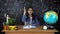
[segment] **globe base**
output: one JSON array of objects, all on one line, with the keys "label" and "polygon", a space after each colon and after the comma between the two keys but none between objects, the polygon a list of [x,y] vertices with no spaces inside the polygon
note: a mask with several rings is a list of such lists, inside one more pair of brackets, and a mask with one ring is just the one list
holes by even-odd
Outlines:
[{"label": "globe base", "polygon": [[54,29],[54,26],[52,25],[45,25],[42,27],[46,26],[48,30],[49,29]]}]

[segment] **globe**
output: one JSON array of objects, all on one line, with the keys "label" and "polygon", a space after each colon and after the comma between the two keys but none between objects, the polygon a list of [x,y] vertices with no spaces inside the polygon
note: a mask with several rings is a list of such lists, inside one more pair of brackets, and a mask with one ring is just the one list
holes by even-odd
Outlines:
[{"label": "globe", "polygon": [[55,24],[57,22],[58,18],[58,14],[54,11],[49,11],[45,12],[43,16],[43,20],[48,24]]}]

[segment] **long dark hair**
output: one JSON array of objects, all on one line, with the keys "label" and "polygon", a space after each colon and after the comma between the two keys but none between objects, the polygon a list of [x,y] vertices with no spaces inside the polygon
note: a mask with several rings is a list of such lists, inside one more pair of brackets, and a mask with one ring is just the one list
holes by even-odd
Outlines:
[{"label": "long dark hair", "polygon": [[[34,11],[34,9],[31,7],[29,7],[27,8],[26,9],[27,13],[26,14],[27,18],[26,19],[30,18],[29,17],[28,11],[29,9],[30,8],[32,8],[33,12]],[[35,16],[34,13],[32,13],[32,20],[35,20]]]}]

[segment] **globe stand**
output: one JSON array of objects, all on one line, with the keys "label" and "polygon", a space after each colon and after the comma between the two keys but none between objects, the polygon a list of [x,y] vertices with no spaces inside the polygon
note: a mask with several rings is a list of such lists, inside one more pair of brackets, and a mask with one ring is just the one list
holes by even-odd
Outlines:
[{"label": "globe stand", "polygon": [[54,26],[52,25],[47,25],[47,28],[50,29],[54,29]]},{"label": "globe stand", "polygon": [[45,25],[43,25],[43,29],[54,29],[54,26],[49,24]]}]

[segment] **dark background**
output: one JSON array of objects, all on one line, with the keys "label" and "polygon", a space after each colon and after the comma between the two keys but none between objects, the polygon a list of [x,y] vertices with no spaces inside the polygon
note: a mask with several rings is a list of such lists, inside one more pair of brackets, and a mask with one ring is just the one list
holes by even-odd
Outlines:
[{"label": "dark background", "polygon": [[[44,23],[43,18],[43,14],[48,10],[53,10],[58,13],[59,17],[60,17],[60,13],[59,15],[60,11],[59,13],[60,9],[59,11],[60,7],[60,2],[57,0],[0,0],[0,15],[5,15],[5,13],[9,15],[9,16],[14,18],[16,21],[15,25],[20,25],[24,23],[21,21],[21,20],[23,13],[24,5],[27,9],[27,7],[32,6],[34,9],[34,13],[37,17],[40,22],[40,25],[43,25]],[[60,18],[59,18],[56,24],[54,24],[54,26],[59,32],[60,30]],[[57,32],[57,34],[58,34],[58,33]]]}]

